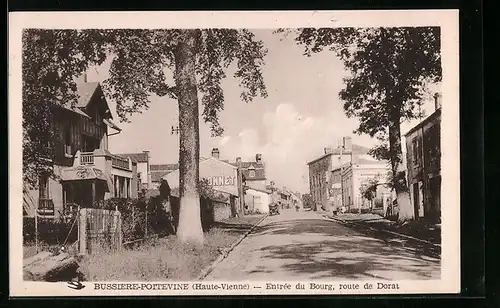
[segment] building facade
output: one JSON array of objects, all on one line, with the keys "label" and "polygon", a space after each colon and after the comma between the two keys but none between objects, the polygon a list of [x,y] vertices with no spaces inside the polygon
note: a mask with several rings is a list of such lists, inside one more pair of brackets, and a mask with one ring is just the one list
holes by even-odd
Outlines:
[{"label": "building facade", "polygon": [[29,195],[26,199],[33,200],[32,204],[24,203],[23,214],[27,216],[33,216],[37,210],[39,216],[50,218],[57,218],[70,206],[92,207],[98,201],[113,197],[137,197],[137,189],[137,163],[131,159],[110,153],[108,149],[108,137],[118,133],[122,130],[113,123],[109,107],[101,87],[99,83],[88,83],[79,79],[77,83],[78,103],[74,106],[68,104],[61,106],[52,106],[52,125],[56,138],[51,145],[55,153],[53,162],[54,178],[46,174],[40,176],[38,183],[35,187],[27,187],[24,192]]},{"label": "building facade", "polygon": [[331,210],[335,196],[339,194],[338,188],[338,180],[331,179],[332,173],[338,167],[347,163],[355,161],[359,159],[373,160],[368,154],[369,149],[365,147],[353,144],[351,137],[344,137],[341,145],[334,149],[328,147],[324,149],[324,154],[320,157],[313,160],[308,163],[309,171],[309,180],[310,192],[315,209],[321,208],[325,210]]},{"label": "building facade", "polygon": [[139,190],[147,190],[152,188],[151,174],[150,159],[150,151],[144,151],[141,153],[132,153],[118,154],[119,156],[129,158],[132,160],[137,162],[137,173],[139,184]]},{"label": "building facade", "polygon": [[440,94],[435,94],[435,112],[418,124],[405,134],[406,144],[406,150],[407,176],[414,212],[416,219],[423,218],[433,221],[439,221],[441,214],[441,150],[440,146],[441,124],[441,98]]},{"label": "building facade", "polygon": [[151,178],[151,183],[152,189],[159,189],[161,182],[162,178],[166,175],[170,173],[179,168],[179,164],[178,163],[175,163],[171,164],[151,164],[150,166]]},{"label": "building facade", "polygon": [[385,185],[390,169],[387,163],[383,161],[367,160],[361,159],[354,163],[349,163],[340,167],[341,181],[341,194],[342,202],[339,206],[345,206],[347,210],[357,209],[355,210],[365,209],[374,205],[362,196],[361,188],[369,185],[371,181],[376,181],[381,184],[377,188],[375,199],[387,203],[387,197],[392,201],[391,195],[391,191],[387,185]]},{"label": "building facade", "polygon": [[265,164],[262,158],[262,154],[255,154],[255,161],[242,161],[240,157],[237,157],[235,162],[232,164],[240,169],[242,174],[242,181],[246,186],[260,190],[266,190],[266,184],[267,182],[265,168]]},{"label": "building facade", "polygon": [[[215,153],[210,157],[201,157],[199,167],[200,180],[206,180],[215,192],[229,199],[229,205],[237,210],[237,212],[243,213],[244,209],[243,192],[243,185],[239,179],[237,167],[227,162],[220,160]],[[172,189],[173,190],[178,189],[179,185],[179,169],[176,169],[163,176],[162,179],[167,181]]]}]

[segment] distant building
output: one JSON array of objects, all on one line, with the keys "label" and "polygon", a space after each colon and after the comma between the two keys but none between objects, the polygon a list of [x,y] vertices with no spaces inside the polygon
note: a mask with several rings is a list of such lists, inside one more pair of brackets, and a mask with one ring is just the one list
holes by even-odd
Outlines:
[{"label": "distant building", "polygon": [[357,159],[374,160],[368,153],[369,149],[360,145],[352,144],[352,140],[351,137],[344,137],[341,145],[334,149],[328,147],[324,149],[324,154],[321,156],[307,163],[309,167],[309,178],[310,192],[315,209],[322,208],[330,211],[331,204],[330,199],[331,179],[332,171],[336,169],[337,167],[347,163],[356,161]]},{"label": "distant building", "polygon": [[153,189],[157,189],[159,188],[161,183],[161,179],[166,175],[173,171],[178,169],[180,164],[176,163],[172,163],[174,164],[151,164],[150,166],[151,180],[152,185],[151,185]]},{"label": "distant building", "polygon": [[152,188],[151,176],[150,169],[150,151],[144,151],[141,153],[134,153],[118,154],[119,156],[129,158],[137,162],[137,167],[140,189],[148,190]]},{"label": "distant building", "polygon": [[[200,180],[206,180],[216,193],[221,194],[229,199],[231,207],[235,207],[238,212],[243,212],[243,203],[240,196],[242,191],[242,184],[238,176],[238,167],[220,160],[216,152],[212,152],[212,157],[200,157],[199,172]],[[178,190],[179,186],[179,169],[176,169],[163,176],[162,179],[166,180],[173,191]]]},{"label": "distant building", "polygon": [[407,177],[409,184],[410,194],[414,208],[415,219],[424,218],[434,221],[439,221],[441,214],[441,176],[440,172],[441,166],[440,134],[441,130],[441,94],[435,94],[435,112],[433,113],[405,134],[406,144]]},{"label": "distant building", "polygon": [[266,190],[266,179],[265,164],[262,158],[262,154],[256,154],[255,161],[242,161],[240,157],[237,157],[233,165],[239,167],[242,173],[243,180],[244,184],[249,187],[254,188],[260,190]]},{"label": "distant building", "polygon": [[388,202],[387,200],[392,201],[391,194],[391,190],[385,185],[390,169],[387,162],[383,161],[369,160],[360,159],[355,162],[348,163],[340,167],[335,170],[335,175],[338,175],[338,170],[340,170],[341,180],[341,198],[342,203],[338,205],[338,195],[335,196],[335,207],[344,206],[349,210],[367,208],[371,206],[368,201],[362,197],[361,188],[368,185],[370,181],[376,179],[380,184],[377,190],[376,198],[383,200],[381,206]]}]

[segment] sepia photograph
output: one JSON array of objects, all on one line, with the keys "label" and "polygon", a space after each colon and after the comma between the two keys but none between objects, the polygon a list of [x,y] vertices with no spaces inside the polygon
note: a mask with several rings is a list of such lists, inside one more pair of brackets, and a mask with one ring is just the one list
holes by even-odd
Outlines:
[{"label": "sepia photograph", "polygon": [[[83,14],[82,21],[71,20],[71,12],[59,12],[68,16],[51,27],[50,13],[38,13],[30,23],[28,13],[11,16],[10,65],[9,109],[19,118],[11,129],[11,191],[18,198],[10,200],[11,242],[11,280],[19,281],[18,295],[49,295],[59,289],[66,295],[158,295],[291,294],[363,294],[459,292],[459,239],[458,30],[456,11],[428,12],[318,12],[317,26],[311,12],[271,13],[229,12],[196,22],[196,14],[179,22],[151,22],[166,14],[182,20],[185,13],[157,12],[148,20],[147,12],[104,13],[111,17],[106,24],[99,15]],[[131,13],[138,17],[136,26],[130,19]]]}]

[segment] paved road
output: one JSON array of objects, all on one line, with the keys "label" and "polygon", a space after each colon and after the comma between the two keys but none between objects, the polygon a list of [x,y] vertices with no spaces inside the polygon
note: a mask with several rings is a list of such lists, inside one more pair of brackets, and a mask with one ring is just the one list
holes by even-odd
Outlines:
[{"label": "paved road", "polygon": [[285,210],[280,215],[267,218],[223,260],[205,280],[241,280],[306,280],[385,279],[389,280],[420,279],[439,279],[440,275],[439,259],[426,255],[424,251],[399,240],[385,238],[350,228],[340,223],[324,220],[318,213],[292,210]]}]

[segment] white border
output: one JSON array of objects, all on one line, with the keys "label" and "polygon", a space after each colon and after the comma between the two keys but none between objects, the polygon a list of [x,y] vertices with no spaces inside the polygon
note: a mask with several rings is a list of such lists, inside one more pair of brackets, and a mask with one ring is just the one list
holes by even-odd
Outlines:
[{"label": "white border", "polygon": [[[167,291],[95,291],[91,283],[86,283],[87,287],[79,291],[72,290],[62,283],[23,282],[22,275],[22,173],[21,46],[21,34],[23,28],[72,28],[76,29],[89,28],[244,28],[255,29],[313,27],[341,27],[345,26],[364,27],[397,26],[440,26],[442,35],[443,96],[442,113],[442,212],[442,258],[441,262],[442,276],[441,280],[429,281],[398,281],[401,289],[387,292],[361,290],[353,294],[367,294],[458,293],[460,289],[460,223],[459,104],[459,37],[458,10],[388,10],[384,11],[299,11],[207,12],[22,12],[9,13],[9,157],[10,183],[9,218],[10,296],[35,296],[162,295],[190,295],[309,294],[346,294],[326,291],[316,292],[309,290],[275,291],[262,289],[249,291]],[[246,282],[250,285],[266,285],[261,282]],[[287,282],[293,285],[298,282]],[[356,283],[364,284],[363,280]]]}]

